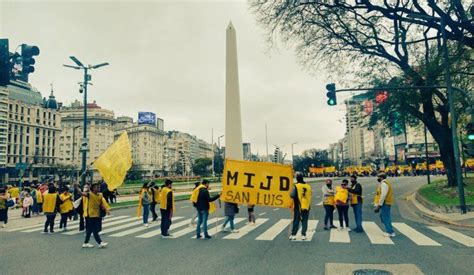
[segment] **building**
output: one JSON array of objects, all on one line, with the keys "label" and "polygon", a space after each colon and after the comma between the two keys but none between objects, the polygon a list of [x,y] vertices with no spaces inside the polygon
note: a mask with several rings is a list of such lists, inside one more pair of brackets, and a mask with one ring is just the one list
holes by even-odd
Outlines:
[{"label": "building", "polygon": [[252,158],[251,148],[251,144],[249,143],[243,143],[243,154],[244,160],[251,160]]},{"label": "building", "polygon": [[164,131],[158,127],[163,127],[163,119],[159,124],[154,118],[152,122],[140,123],[134,123],[132,118],[128,117],[118,117],[115,128],[115,139],[119,139],[119,136],[126,130],[131,144],[132,152],[132,169],[140,172],[143,177],[152,178],[164,175],[164,157],[165,151],[164,147],[165,141],[164,137],[165,135]]},{"label": "building", "polygon": [[[40,92],[29,84],[21,81],[12,81],[11,84],[5,87],[0,87],[0,150],[1,180],[5,183],[11,182],[41,180],[39,175],[47,175],[54,174],[54,169],[58,164],[58,141],[61,129],[60,127],[61,119],[58,113],[59,104],[57,103],[52,90],[49,99],[43,99]],[[6,147],[5,144],[5,134],[6,136]],[[7,121],[5,124],[5,117]]]},{"label": "building", "polygon": [[[83,141],[83,123],[84,107],[82,103],[76,100],[70,106],[62,107],[60,111],[61,121],[61,133],[59,139],[59,164],[66,166],[72,166],[72,169],[79,173],[82,167],[82,153],[81,148]],[[101,108],[95,101],[87,104],[87,145],[88,149],[86,162],[89,170],[94,171],[91,164],[114,142],[114,132],[113,127],[115,123],[114,115],[113,111]],[[99,176],[95,171],[94,176]]]}]

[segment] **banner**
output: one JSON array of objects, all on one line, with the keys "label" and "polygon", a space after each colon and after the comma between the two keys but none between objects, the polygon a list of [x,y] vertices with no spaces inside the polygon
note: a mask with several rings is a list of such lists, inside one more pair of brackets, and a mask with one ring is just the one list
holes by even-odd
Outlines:
[{"label": "banner", "polygon": [[324,172],[324,168],[314,167],[309,167],[309,171],[310,173],[319,174],[323,174]]},{"label": "banner", "polygon": [[132,167],[132,161],[131,148],[127,133],[125,130],[118,139],[94,162],[94,166],[99,172],[103,179],[106,183],[110,191],[114,190],[122,184],[125,178],[127,171]]},{"label": "banner", "polygon": [[291,165],[283,165],[274,163],[243,161],[239,161],[226,159],[222,180],[222,189],[221,200],[227,202],[231,202],[239,204],[260,205],[265,206],[289,208],[292,204],[290,193],[293,188],[293,169]]}]

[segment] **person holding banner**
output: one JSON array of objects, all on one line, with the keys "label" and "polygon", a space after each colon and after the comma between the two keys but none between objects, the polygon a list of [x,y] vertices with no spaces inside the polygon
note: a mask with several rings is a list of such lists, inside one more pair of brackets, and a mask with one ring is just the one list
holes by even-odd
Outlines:
[{"label": "person holding banner", "polygon": [[171,219],[173,214],[174,208],[174,196],[172,190],[172,180],[167,179],[164,185],[161,190],[160,208],[161,216],[162,216],[161,220],[161,232],[162,238],[170,238],[171,236],[168,231],[171,225]]},{"label": "person holding banner", "polygon": [[326,183],[327,184],[322,187],[323,200],[323,204],[325,211],[324,226],[324,230],[328,230],[332,228],[338,228],[333,225],[333,213],[335,208],[334,191],[332,187],[332,180],[327,178]]},{"label": "person holding banner", "polygon": [[344,179],[341,184],[341,186],[336,187],[335,198],[336,206],[338,213],[340,226],[337,230],[344,230],[344,225],[343,220],[345,223],[345,227],[347,231],[352,231],[349,227],[349,221],[348,214],[350,198],[350,195],[348,191],[348,180]]},{"label": "person holding banner", "polygon": [[351,184],[350,188],[348,190],[352,197],[351,201],[351,205],[353,209],[355,221],[356,223],[356,227],[353,232],[360,233],[364,232],[364,231],[362,227],[362,202],[363,204],[362,195],[362,188],[361,184],[357,182],[357,176],[353,174],[350,178]]},{"label": "person holding banner", "polygon": [[[198,220],[196,230],[196,238],[198,239],[202,238],[201,233],[201,224],[203,228],[204,238],[207,239],[213,238],[208,234],[207,225],[208,218],[210,210],[212,211],[212,207],[211,203],[219,198],[220,194],[214,195],[216,196],[211,197],[208,190],[209,186],[209,180],[203,180],[201,185],[192,192],[197,194],[197,198],[195,199],[196,207],[198,214]],[[215,211],[215,205],[214,208]]]},{"label": "person holding banner", "polygon": [[290,238],[290,240],[296,240],[296,235],[299,229],[299,224],[301,219],[302,227],[302,240],[306,240],[306,233],[308,225],[308,221],[310,208],[312,195],[312,190],[310,185],[304,181],[303,174],[301,173],[297,173],[296,178],[297,182],[295,186],[290,195],[293,199],[294,203],[293,207],[294,211],[292,231]]}]

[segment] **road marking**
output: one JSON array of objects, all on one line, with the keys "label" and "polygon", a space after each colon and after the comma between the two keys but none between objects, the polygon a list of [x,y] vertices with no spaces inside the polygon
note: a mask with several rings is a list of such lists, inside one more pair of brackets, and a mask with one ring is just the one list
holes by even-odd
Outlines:
[{"label": "road marking", "polygon": [[[5,230],[3,231],[8,232],[21,231],[29,229],[38,228],[44,228],[45,220],[41,222],[33,225],[18,227],[12,228],[8,228]],[[55,228],[57,223],[59,227],[59,223],[60,219],[57,217],[56,216],[55,223]],[[79,221],[71,221],[73,222],[68,222],[68,225],[71,224],[77,223]]]},{"label": "road marking", "polygon": [[191,206],[182,206],[179,208],[183,209],[188,208]]},{"label": "road marking", "polygon": [[383,235],[384,233],[376,224],[375,222],[363,222],[363,227],[365,232],[369,239],[372,244],[394,244],[390,238]]},{"label": "road marking", "polygon": [[[44,230],[44,223],[43,225],[37,228],[22,231],[20,232],[28,233],[40,231]],[[69,230],[73,230],[79,228],[78,220],[75,225],[69,226],[69,224],[68,223],[68,228]],[[111,220],[115,220],[128,217],[129,216],[119,216],[115,217],[108,219],[109,221]],[[57,229],[59,228],[59,221],[57,224],[55,220],[55,224],[54,228]]]},{"label": "road marking", "polygon": [[266,214],[266,212],[262,212],[264,213],[260,213],[259,216],[262,216]]},{"label": "road marking", "polygon": [[[170,238],[178,238],[194,231],[195,233],[196,231],[196,227],[189,227],[189,226],[179,231],[175,232],[171,232],[172,237]],[[213,218],[209,220],[208,221],[208,225],[213,223],[217,221],[218,218]],[[209,230],[208,231],[209,233]]]},{"label": "road marking", "polygon": [[[138,238],[150,238],[161,234],[161,229],[158,229],[141,235],[135,236]],[[181,227],[185,225],[189,225],[191,219],[187,219],[174,224],[172,223],[170,230]]]},{"label": "road marking", "polygon": [[279,208],[274,208],[273,211],[277,211],[281,209]]},{"label": "road marking", "polygon": [[297,239],[294,241],[301,241],[305,242],[307,241],[311,241],[316,231],[316,228],[318,224],[318,220],[309,220],[308,223],[308,229],[306,234],[307,240],[305,241],[301,240],[301,231],[296,235]]},{"label": "road marking", "polygon": [[132,227],[138,225],[143,225],[143,221],[137,221],[130,223],[115,227],[114,227],[104,230],[101,232],[102,234],[109,233],[121,230],[127,228]]},{"label": "road marking", "polygon": [[341,230],[333,229],[335,230],[330,230],[330,237],[329,242],[342,243],[350,243],[350,240],[349,231],[345,230]]},{"label": "road marking", "polygon": [[222,238],[225,239],[239,239],[258,227],[267,221],[268,221],[268,218],[262,218],[258,220],[258,222],[252,225],[251,224],[247,224],[239,229],[239,232],[237,233],[230,234]]},{"label": "road marking", "polygon": [[[131,221],[134,221],[138,218],[134,217],[129,217],[131,218],[121,219],[114,221],[110,222],[110,219],[108,222],[106,221],[103,222],[102,227],[102,228],[106,228],[111,226],[123,223]],[[79,234],[84,232],[82,231],[68,231],[61,234],[70,235],[74,235]]]},{"label": "road marking", "polygon": [[468,247],[474,247],[474,238],[465,235],[445,227],[437,226],[429,226],[427,227],[438,233],[455,241]]},{"label": "road marking", "polygon": [[[149,225],[151,226],[148,227],[142,226],[134,228],[124,231],[111,235],[109,236],[112,237],[121,237],[129,235],[135,233],[143,231],[159,226],[162,223],[158,222],[156,222]],[[184,218],[182,217],[174,217],[172,221],[174,221]]]},{"label": "road marking", "polygon": [[[213,227],[213,228],[208,229],[208,231],[211,235],[212,233],[216,234],[220,232],[222,232],[222,225],[224,224],[218,224],[218,225]],[[234,225],[235,225],[247,219],[243,218],[234,218]],[[219,219],[218,222],[220,221],[224,221],[225,219],[225,218],[223,219]],[[196,239],[196,236],[191,237],[194,239]]]},{"label": "road marking", "polygon": [[315,205],[320,206],[323,204],[323,201],[319,202],[318,204]]},{"label": "road marking", "polygon": [[442,246],[439,243],[424,235],[413,228],[404,223],[393,223],[392,225],[399,231],[418,245],[423,246]]},{"label": "road marking", "polygon": [[270,241],[272,240],[278,235],[290,224],[291,220],[292,219],[280,219],[280,220],[267,230],[255,239],[258,240],[265,240]]}]

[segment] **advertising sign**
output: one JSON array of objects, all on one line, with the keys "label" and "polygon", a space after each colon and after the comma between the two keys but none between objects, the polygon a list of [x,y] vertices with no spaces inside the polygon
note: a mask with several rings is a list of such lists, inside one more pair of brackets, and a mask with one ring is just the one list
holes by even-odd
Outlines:
[{"label": "advertising sign", "polygon": [[139,112],[138,115],[138,124],[145,124],[156,125],[156,117],[155,113],[149,112]]}]

